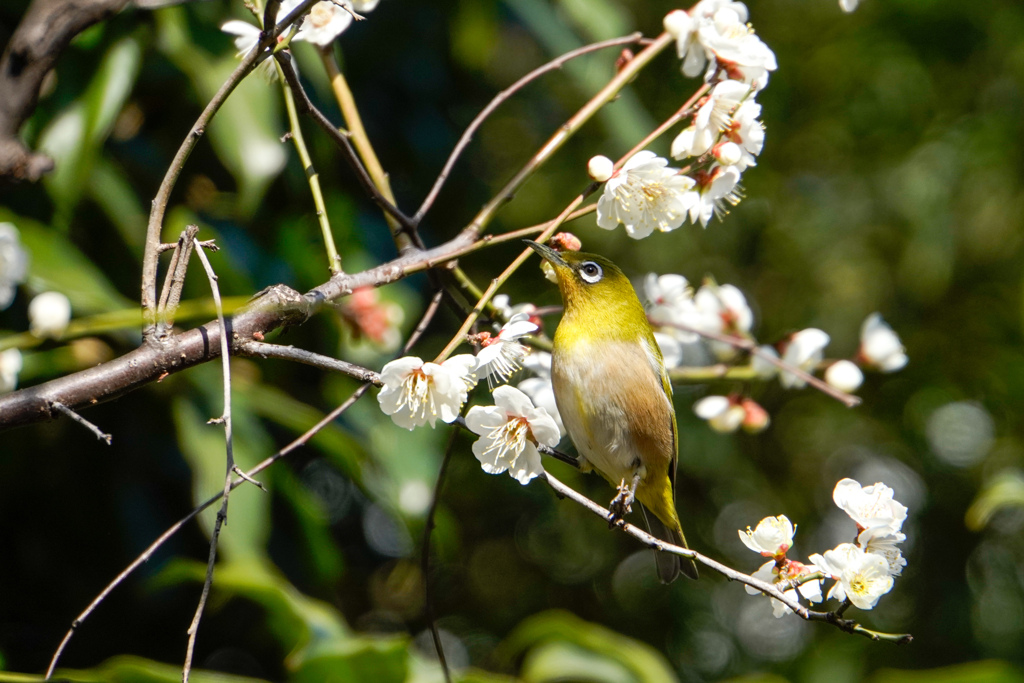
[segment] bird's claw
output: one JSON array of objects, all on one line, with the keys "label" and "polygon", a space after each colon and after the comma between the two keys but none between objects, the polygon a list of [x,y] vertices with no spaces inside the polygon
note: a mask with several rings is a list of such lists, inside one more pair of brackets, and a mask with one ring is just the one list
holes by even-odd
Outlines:
[{"label": "bird's claw", "polygon": [[635,495],[633,487],[623,480],[617,488],[617,494],[610,503],[609,508],[611,515],[609,518],[609,528],[624,524],[624,517],[632,511],[631,508],[632,503],[635,499]]}]

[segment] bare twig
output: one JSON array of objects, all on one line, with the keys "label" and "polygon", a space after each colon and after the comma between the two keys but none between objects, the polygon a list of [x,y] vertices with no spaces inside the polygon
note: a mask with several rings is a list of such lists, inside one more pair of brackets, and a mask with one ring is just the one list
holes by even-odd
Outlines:
[{"label": "bare twig", "polygon": [[[650,547],[660,551],[672,553],[694,560],[732,580],[745,584],[772,598],[780,601],[804,620],[828,623],[846,632],[864,636],[872,640],[906,644],[914,640],[910,634],[895,634],[872,631],[861,626],[852,620],[843,619],[839,610],[832,612],[811,611],[797,600],[786,595],[778,587],[733,569],[693,550],[667,543],[631,524],[621,521],[612,524]],[[550,474],[545,472],[544,479],[559,496],[570,499],[611,523],[616,521],[610,511],[561,482]]]},{"label": "bare twig", "polygon": [[199,229],[195,224],[186,226],[175,245],[157,308],[157,338],[166,337],[173,325],[175,313],[179,304],[189,261],[194,245],[194,239]]},{"label": "bare twig", "polygon": [[112,435],[101,430],[95,425],[71,409],[61,403],[56,401],[51,401],[50,406],[77,422],[89,430],[96,436],[98,440],[103,441],[109,446],[112,442]]},{"label": "bare twig", "polygon": [[[72,623],[55,652],[46,673],[46,680],[51,677],[64,650],[77,629],[93,613],[112,591],[122,583],[140,566],[146,563],[160,547],[192,520],[223,497],[224,492],[220,491],[193,509],[185,516],[166,530],[104,588]],[[233,490],[305,444],[322,429],[333,421],[364,395],[371,385],[365,384],[359,387],[348,399],[328,414],[315,425],[278,452],[267,458],[245,473],[245,478],[232,479],[230,487]]]},{"label": "bare twig", "polygon": [[502,104],[518,91],[541,76],[551,71],[559,69],[567,62],[580,56],[611,47],[637,43],[642,39],[642,34],[634,33],[627,36],[594,43],[568,52],[531,71],[507,88],[499,92],[473,120],[464,132],[450,154],[436,180],[419,208],[412,218],[413,223],[418,225],[432,205],[438,195],[459,157],[471,141],[473,136],[486,119]]},{"label": "bare twig", "polygon": [[662,326],[672,327],[732,346],[757,357],[773,365],[783,371],[793,374],[807,383],[829,396],[834,398],[849,407],[855,407],[861,403],[861,398],[836,389],[825,382],[800,368],[785,362],[776,356],[766,352],[752,339],[697,329],[684,324],[672,323],[662,324]]},{"label": "bare twig", "polygon": [[381,382],[379,373],[345,361],[295,347],[254,341],[242,342],[238,350],[240,355],[257,356],[264,358],[276,358],[290,360],[333,372],[339,372],[369,383],[379,386]]},{"label": "bare twig", "polygon": [[[220,337],[223,380],[223,393],[224,409],[221,417],[215,421],[224,425],[226,446],[226,462],[224,487],[222,493],[222,501],[211,536],[206,574],[200,598],[192,621],[188,630],[188,641],[183,669],[183,682],[188,683],[198,629],[212,585],[219,536],[223,525],[226,521],[230,493],[232,489],[232,474],[236,469],[233,453],[233,433],[231,403],[231,383],[229,335],[219,291],[218,278],[208,260],[201,244],[196,252],[207,274],[217,311],[217,318],[221,333]],[[241,475],[244,481],[253,481],[249,476]]]}]

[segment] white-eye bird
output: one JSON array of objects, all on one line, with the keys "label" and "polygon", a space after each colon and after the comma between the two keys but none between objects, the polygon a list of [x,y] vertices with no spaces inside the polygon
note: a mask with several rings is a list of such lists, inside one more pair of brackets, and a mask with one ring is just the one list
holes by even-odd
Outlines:
[{"label": "white-eye bird", "polygon": [[[626,275],[605,257],[577,252],[558,252],[542,244],[526,242],[554,267],[565,310],[554,337],[551,376],[558,411],[579,454],[582,471],[595,470],[620,491],[610,507],[618,518],[627,512],[634,497],[645,507],[644,517],[651,534],[674,545],[687,547],[674,501],[677,455],[677,427],[671,387],[660,350],[644,309]],[[656,555],[658,577],[667,584],[681,573],[697,579],[696,563],[677,555],[658,551]]]}]

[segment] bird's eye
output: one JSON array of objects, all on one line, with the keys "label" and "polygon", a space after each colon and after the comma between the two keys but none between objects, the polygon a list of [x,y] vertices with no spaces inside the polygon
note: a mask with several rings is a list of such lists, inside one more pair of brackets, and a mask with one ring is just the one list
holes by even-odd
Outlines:
[{"label": "bird's eye", "polygon": [[581,278],[587,283],[593,284],[599,281],[603,275],[603,271],[600,265],[592,261],[587,261],[580,266],[579,271]]}]

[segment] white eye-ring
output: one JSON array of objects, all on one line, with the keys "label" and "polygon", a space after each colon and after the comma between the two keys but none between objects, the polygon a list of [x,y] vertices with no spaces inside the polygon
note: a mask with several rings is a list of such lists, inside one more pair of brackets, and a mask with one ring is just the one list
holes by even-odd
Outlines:
[{"label": "white eye-ring", "polygon": [[600,265],[592,261],[586,261],[579,268],[580,277],[587,283],[593,284],[601,280],[603,276],[603,271]]}]

